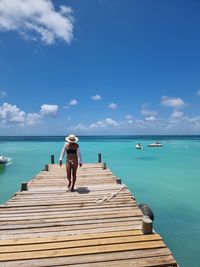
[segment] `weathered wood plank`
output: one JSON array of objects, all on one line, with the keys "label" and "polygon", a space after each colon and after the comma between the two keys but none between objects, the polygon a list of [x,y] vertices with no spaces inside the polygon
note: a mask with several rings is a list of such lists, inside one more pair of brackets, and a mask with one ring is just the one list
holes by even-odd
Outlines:
[{"label": "weathered wood plank", "polygon": [[33,244],[38,243],[36,244],[51,242],[73,241],[76,240],[83,240],[99,238],[115,237],[119,237],[134,236],[142,235],[143,234],[141,230],[133,230],[129,231],[126,231],[108,232],[88,234],[82,234],[70,236],[59,236],[40,238],[19,239],[5,240],[0,240],[0,246],[11,245],[16,244],[14,245],[25,244]]},{"label": "weathered wood plank", "polygon": [[82,247],[95,246],[113,244],[119,244],[132,243],[143,242],[161,240],[161,237],[157,234],[152,234],[150,235],[129,236],[117,237],[108,237],[84,240],[72,241],[73,240],[68,241],[56,242],[52,242],[40,244],[35,244],[17,245],[13,244],[12,246],[1,246],[0,249],[0,253],[18,252],[33,251],[37,251],[50,250],[66,248],[75,248]]},{"label": "weathered wood plank", "polygon": [[[38,260],[30,259],[32,260],[21,260],[17,261],[18,266],[23,267],[41,267],[58,266],[62,266],[67,263],[70,264],[78,264],[80,265],[84,263],[89,263],[91,264],[100,262],[103,266],[108,266],[105,261],[119,261],[123,260],[132,259],[152,257],[166,256],[171,255],[171,253],[168,248],[159,248],[157,249],[137,250],[118,252],[103,253],[84,255],[85,256],[80,255],[63,257],[47,258],[42,259]],[[16,267],[16,261],[9,261],[5,262],[2,262],[3,266],[6,267]],[[134,265],[132,266],[136,266],[138,265]]]},{"label": "weathered wood plank", "polygon": [[70,256],[80,255],[91,254],[106,252],[134,250],[140,249],[159,248],[166,247],[163,241],[157,240],[159,241],[152,241],[123,244],[112,244],[95,246],[81,247],[70,248],[60,249],[58,250],[56,249],[52,251],[50,250],[42,251],[41,250],[39,254],[38,251],[31,251],[20,253],[15,252],[13,253],[0,253],[0,261],[16,260],[27,259],[37,259],[49,257]]}]

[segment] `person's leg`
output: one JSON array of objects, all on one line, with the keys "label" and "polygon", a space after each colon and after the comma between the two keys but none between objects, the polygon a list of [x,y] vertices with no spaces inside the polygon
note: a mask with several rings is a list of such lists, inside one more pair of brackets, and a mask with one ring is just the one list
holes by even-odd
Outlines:
[{"label": "person's leg", "polygon": [[68,162],[66,165],[66,168],[67,178],[69,182],[68,187],[69,189],[71,186],[71,166]]},{"label": "person's leg", "polygon": [[72,167],[72,185],[71,190],[73,193],[74,189],[74,188],[76,180],[76,176],[77,168],[79,166],[75,165]]}]

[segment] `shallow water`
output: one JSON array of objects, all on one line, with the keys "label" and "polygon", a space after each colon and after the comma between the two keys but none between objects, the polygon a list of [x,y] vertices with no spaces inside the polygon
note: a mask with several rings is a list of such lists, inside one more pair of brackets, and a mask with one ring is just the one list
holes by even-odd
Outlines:
[{"label": "shallow water", "polygon": [[[116,176],[120,177],[134,195],[137,201],[146,203],[151,207],[154,212],[155,217],[154,228],[163,238],[173,253],[181,267],[195,267],[199,266],[200,258],[199,253],[200,227],[200,210],[199,206],[200,200],[200,184],[199,180],[200,174],[200,166],[199,162],[200,154],[200,137],[194,136],[187,137],[163,136],[156,137],[148,136],[113,136],[107,137],[81,137],[79,142],[84,162],[96,162],[98,153],[102,152],[102,159],[113,172]],[[6,138],[0,137],[0,154],[10,158],[9,165],[4,167],[0,166],[0,203],[4,202],[12,196],[20,187],[21,182],[28,181],[36,174],[42,170],[45,164],[49,163],[51,154],[55,154],[55,160],[58,161],[59,156],[64,140],[62,137],[24,137]],[[146,145],[154,140],[159,140],[165,145],[161,148],[150,148]],[[142,143],[144,150],[139,150],[135,149],[136,143]]]}]

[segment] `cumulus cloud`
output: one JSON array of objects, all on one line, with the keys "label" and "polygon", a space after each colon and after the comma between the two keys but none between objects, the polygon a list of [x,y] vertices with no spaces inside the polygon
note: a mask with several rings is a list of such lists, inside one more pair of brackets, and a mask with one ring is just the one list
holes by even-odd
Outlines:
[{"label": "cumulus cloud", "polygon": [[26,38],[37,41],[39,38],[46,45],[54,44],[58,38],[69,44],[70,44],[73,38],[73,19],[72,14],[73,12],[71,8],[66,6],[60,6],[60,9],[56,11],[54,6],[51,0],[0,0],[0,31],[15,31]]},{"label": "cumulus cloud", "polygon": [[102,97],[98,94],[93,96],[92,95],[92,100],[97,100],[95,101],[99,100],[102,100]]},{"label": "cumulus cloud", "polygon": [[86,131],[87,129],[88,128],[81,123],[77,124],[79,125],[73,126],[71,126],[67,129],[70,131],[75,131],[73,132],[82,131]]},{"label": "cumulus cloud", "polygon": [[46,116],[55,116],[57,115],[58,107],[57,105],[49,105],[45,104],[41,106],[41,110],[40,113],[27,113],[15,105],[10,104],[8,103],[4,103],[0,108],[0,126],[8,126],[17,125],[21,127],[22,126],[34,126],[42,122],[42,119]]},{"label": "cumulus cloud", "polygon": [[119,123],[114,120],[110,118],[106,118],[105,120],[99,121],[96,122],[91,124],[89,127],[90,128],[102,128],[111,127],[115,127],[119,126]]},{"label": "cumulus cloud", "polygon": [[177,108],[181,108],[185,106],[186,105],[182,98],[179,97],[175,98],[163,96],[161,99],[161,105],[163,106],[167,106],[177,109]]},{"label": "cumulus cloud", "polygon": [[34,126],[40,123],[41,123],[41,119],[42,119],[41,115],[37,113],[28,113],[27,116],[26,121],[27,119],[27,124],[31,126]]},{"label": "cumulus cloud", "polygon": [[153,116],[157,115],[157,111],[148,109],[148,105],[147,104],[143,104],[142,107],[141,111],[142,115],[147,116]]},{"label": "cumulus cloud", "polygon": [[110,118],[106,118],[106,119],[98,121],[95,122],[87,126],[81,123],[77,124],[76,126],[72,126],[68,127],[69,132],[70,131],[79,132],[85,132],[89,133],[94,132],[96,133],[102,130],[103,131],[105,131],[113,129],[117,129],[121,124],[121,122],[118,122]]},{"label": "cumulus cloud", "polygon": [[88,127],[90,128],[105,128],[106,127],[106,123],[103,121],[98,121],[94,123],[93,123]]},{"label": "cumulus cloud", "polygon": [[128,120],[132,120],[133,118],[133,116],[131,115],[127,115],[124,117]]},{"label": "cumulus cloud", "polygon": [[108,106],[108,108],[115,109],[117,108],[117,104],[113,103],[110,103]]},{"label": "cumulus cloud", "polygon": [[180,118],[185,114],[183,112],[175,110],[175,112],[174,110],[171,116],[173,118]]},{"label": "cumulus cloud", "polygon": [[151,117],[146,117],[145,120],[148,121],[155,121],[156,120],[154,116],[149,116]]},{"label": "cumulus cloud", "polygon": [[200,95],[200,88],[196,93],[199,97]]},{"label": "cumulus cloud", "polygon": [[92,123],[93,124],[86,125],[79,123],[78,125],[67,128],[71,131],[77,132],[84,134],[84,133],[89,134],[118,134],[122,133],[127,134],[134,134],[132,133],[143,134],[145,133],[150,134],[184,134],[199,133],[200,129],[200,116],[194,117],[183,116],[185,115],[183,113],[173,112],[171,116],[165,119],[163,118],[156,118],[153,116],[147,117],[144,119],[136,119],[132,120],[116,121],[110,118],[103,119]]},{"label": "cumulus cloud", "polygon": [[15,105],[7,104],[9,103],[5,103],[1,106],[0,107],[0,118],[2,123],[5,124],[13,124],[17,123],[18,124],[24,124],[25,122],[26,116],[25,112],[21,110]]},{"label": "cumulus cloud", "polygon": [[106,124],[110,126],[118,126],[119,124],[114,120],[110,118],[106,118],[108,119],[105,119]]},{"label": "cumulus cloud", "polygon": [[41,106],[40,114],[43,116],[57,116],[58,110],[58,105],[44,104]]},{"label": "cumulus cloud", "polygon": [[68,104],[70,106],[74,106],[78,104],[78,101],[75,99],[71,100]]},{"label": "cumulus cloud", "polygon": [[1,90],[0,91],[0,98],[3,98],[7,96],[7,93],[5,91]]}]

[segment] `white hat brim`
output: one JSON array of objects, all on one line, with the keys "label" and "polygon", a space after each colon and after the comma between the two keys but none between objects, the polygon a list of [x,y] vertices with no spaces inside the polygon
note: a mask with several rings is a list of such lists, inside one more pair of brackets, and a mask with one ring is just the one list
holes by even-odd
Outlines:
[{"label": "white hat brim", "polygon": [[76,136],[74,141],[73,141],[68,138],[70,137],[66,137],[65,140],[65,141],[70,143],[74,143],[78,141],[78,138]]}]

